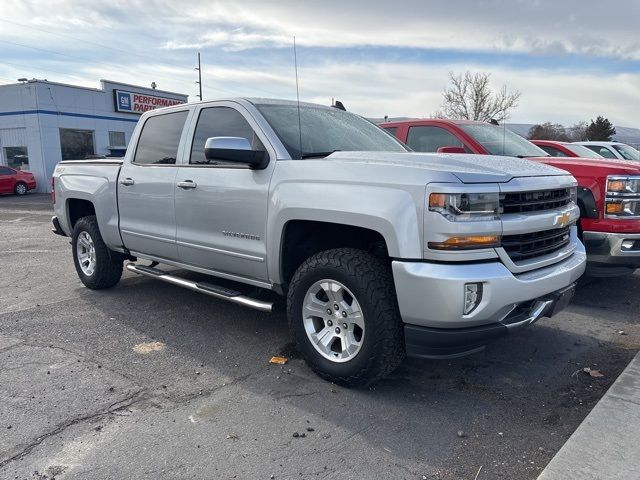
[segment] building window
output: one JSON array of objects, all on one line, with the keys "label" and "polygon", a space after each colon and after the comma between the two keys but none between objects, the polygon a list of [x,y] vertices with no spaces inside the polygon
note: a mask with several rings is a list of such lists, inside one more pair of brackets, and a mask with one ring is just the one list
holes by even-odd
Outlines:
[{"label": "building window", "polygon": [[4,152],[7,166],[20,170],[28,170],[29,166],[29,162],[28,153],[27,147],[5,147]]},{"label": "building window", "polygon": [[84,159],[88,156],[95,155],[94,138],[94,132],[90,130],[60,129],[60,137],[62,160]]},{"label": "building window", "polygon": [[109,146],[122,147],[126,147],[125,138],[125,132],[111,131],[109,131]]}]

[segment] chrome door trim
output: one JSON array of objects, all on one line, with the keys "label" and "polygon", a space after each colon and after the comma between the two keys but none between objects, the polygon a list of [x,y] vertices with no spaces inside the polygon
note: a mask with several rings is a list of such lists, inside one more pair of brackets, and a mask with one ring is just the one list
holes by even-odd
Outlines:
[{"label": "chrome door trim", "polygon": [[256,256],[237,252],[220,249],[197,244],[193,244],[188,242],[180,241],[175,242],[180,246],[184,246],[212,252],[245,259],[260,262],[264,262],[264,257]]},{"label": "chrome door trim", "polygon": [[155,235],[144,234],[127,230],[121,230],[122,233],[133,236],[150,239],[166,243],[174,244],[177,243],[173,240],[162,237],[154,236]]},{"label": "chrome door trim", "polygon": [[180,268],[204,274],[239,282],[271,290],[274,290],[274,284],[250,278],[243,277],[223,272],[212,270],[159,257],[152,256],[142,253],[134,251],[130,251],[130,255],[140,258]]}]

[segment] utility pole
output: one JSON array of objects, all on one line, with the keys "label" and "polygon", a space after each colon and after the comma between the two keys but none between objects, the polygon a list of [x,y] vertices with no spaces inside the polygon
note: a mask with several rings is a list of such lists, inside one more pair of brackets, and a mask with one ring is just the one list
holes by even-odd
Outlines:
[{"label": "utility pole", "polygon": [[202,100],[202,83],[201,66],[201,62],[200,53],[199,51],[197,55],[198,57],[198,65],[199,66],[194,69],[198,71],[198,81],[194,82],[197,83],[199,87],[199,92],[198,96],[201,102]]}]

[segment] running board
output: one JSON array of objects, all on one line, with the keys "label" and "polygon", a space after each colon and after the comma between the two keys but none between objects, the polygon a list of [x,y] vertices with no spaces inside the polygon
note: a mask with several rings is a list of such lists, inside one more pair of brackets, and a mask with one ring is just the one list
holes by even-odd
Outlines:
[{"label": "running board", "polygon": [[272,312],[273,303],[258,300],[242,295],[238,292],[228,288],[204,282],[193,282],[167,273],[156,268],[128,263],[125,268],[134,273],[158,279],[187,289],[251,308],[265,312]]}]

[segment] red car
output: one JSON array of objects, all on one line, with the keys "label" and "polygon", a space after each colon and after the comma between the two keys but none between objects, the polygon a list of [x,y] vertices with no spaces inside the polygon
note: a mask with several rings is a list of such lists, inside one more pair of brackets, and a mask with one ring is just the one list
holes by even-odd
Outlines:
[{"label": "red car", "polygon": [[16,170],[10,167],[0,166],[0,194],[7,193],[14,193],[17,195],[24,195],[30,190],[36,189],[36,182],[32,173],[25,171]]},{"label": "red car", "polygon": [[414,150],[421,152],[460,153],[507,156],[526,158],[551,165],[571,173],[578,182],[578,203],[581,213],[579,224],[579,233],[587,250],[588,258],[587,273],[593,276],[612,276],[631,273],[640,267],[640,164],[636,162],[601,158],[563,157],[552,157],[535,145],[502,126],[481,122],[461,120],[428,119],[384,123],[379,126],[394,135]]},{"label": "red car", "polygon": [[582,145],[565,142],[546,140],[530,140],[530,142],[539,147],[552,157],[575,157],[601,159],[605,157],[588,148]]}]

